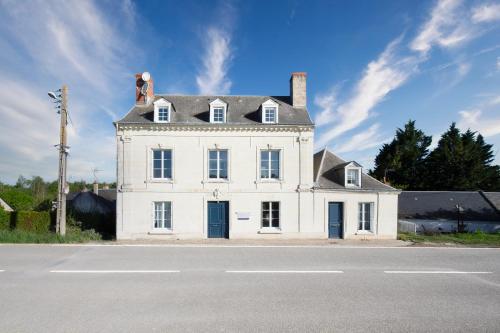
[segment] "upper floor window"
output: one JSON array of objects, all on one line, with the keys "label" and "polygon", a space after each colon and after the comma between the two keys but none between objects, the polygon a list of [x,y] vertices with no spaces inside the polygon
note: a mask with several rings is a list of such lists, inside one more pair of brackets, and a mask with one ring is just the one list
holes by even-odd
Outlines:
[{"label": "upper floor window", "polygon": [[371,202],[367,202],[363,203],[359,203],[359,221],[358,230],[361,231],[371,231],[371,227],[373,215],[373,203]]},{"label": "upper floor window", "polygon": [[267,101],[263,103],[261,107],[262,113],[262,123],[266,123],[271,124],[278,123],[278,108],[279,104],[274,101],[275,100],[269,99]]},{"label": "upper floor window", "polygon": [[166,123],[171,122],[171,114],[172,104],[166,100],[162,98],[159,99],[153,103],[154,105],[154,122],[162,123]]},{"label": "upper floor window", "polygon": [[264,110],[264,123],[276,123],[277,121],[276,112],[276,108],[274,107],[265,107]]},{"label": "upper floor window", "polygon": [[346,179],[347,185],[356,186],[360,186],[360,179],[359,175],[360,171],[359,169],[347,169],[346,174],[347,172],[347,181]]},{"label": "upper floor window", "polygon": [[260,158],[261,166],[261,172],[260,177],[263,179],[280,179],[280,150],[262,150]]},{"label": "upper floor window", "polygon": [[218,98],[217,99],[211,102],[210,105],[210,122],[213,123],[224,123],[226,122],[227,110],[227,103]]},{"label": "upper floor window", "polygon": [[153,178],[158,179],[172,179],[172,150],[153,150]]},{"label": "upper floor window", "polygon": [[214,179],[228,179],[228,150],[209,150],[209,178]]}]

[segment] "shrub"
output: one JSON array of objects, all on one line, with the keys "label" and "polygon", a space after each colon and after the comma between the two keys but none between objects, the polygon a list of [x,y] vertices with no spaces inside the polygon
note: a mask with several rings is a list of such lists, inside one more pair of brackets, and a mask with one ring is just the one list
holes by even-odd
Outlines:
[{"label": "shrub", "polygon": [[11,214],[10,213],[5,211],[4,209],[0,208],[0,230],[9,230],[10,228],[10,218]]},{"label": "shrub", "polygon": [[51,221],[51,217],[49,212],[24,211],[16,212],[15,223],[15,228],[19,230],[32,232],[37,233],[45,233],[50,231]]},{"label": "shrub", "polygon": [[29,210],[33,209],[34,203],[33,197],[30,193],[22,189],[13,188],[2,191],[1,195],[3,200],[16,211],[25,210]]}]

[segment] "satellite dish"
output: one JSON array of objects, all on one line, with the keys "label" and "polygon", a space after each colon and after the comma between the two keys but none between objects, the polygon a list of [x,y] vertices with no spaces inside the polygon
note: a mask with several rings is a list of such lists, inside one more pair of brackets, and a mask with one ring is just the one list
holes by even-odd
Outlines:
[{"label": "satellite dish", "polygon": [[142,80],[146,82],[148,82],[150,80],[151,76],[149,72],[144,72],[142,75]]},{"label": "satellite dish", "polygon": [[149,86],[148,82],[145,82],[141,88],[140,93],[141,91],[141,94],[145,96],[147,94],[148,86]]},{"label": "satellite dish", "polygon": [[64,192],[65,194],[69,194],[70,190],[70,188],[68,184],[66,184],[64,188]]}]

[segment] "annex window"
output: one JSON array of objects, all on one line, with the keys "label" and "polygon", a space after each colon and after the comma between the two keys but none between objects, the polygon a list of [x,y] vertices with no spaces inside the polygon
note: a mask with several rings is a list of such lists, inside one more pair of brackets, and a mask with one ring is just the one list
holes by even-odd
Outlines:
[{"label": "annex window", "polygon": [[371,231],[372,220],[373,216],[373,203],[367,202],[369,203],[359,203],[359,221],[358,230],[361,231]]},{"label": "annex window", "polygon": [[214,179],[228,179],[228,150],[209,150],[209,178]]},{"label": "annex window", "polygon": [[260,161],[261,165],[261,170],[260,177],[263,179],[280,179],[280,150],[261,150],[261,157]]},{"label": "annex window", "polygon": [[348,186],[360,186],[360,170],[358,169],[347,169],[346,172],[346,182]]},{"label": "annex window", "polygon": [[268,228],[270,227],[275,228],[279,228],[280,226],[280,202],[272,201],[270,202],[262,202],[262,228]]},{"label": "annex window", "polygon": [[276,111],[277,113],[276,107],[265,107],[264,110],[264,123],[277,123],[277,116]]},{"label": "annex window", "polygon": [[172,179],[172,150],[153,150],[153,179]]},{"label": "annex window", "polygon": [[154,229],[158,229],[171,230],[172,228],[172,204],[169,200],[165,202],[154,202]]}]

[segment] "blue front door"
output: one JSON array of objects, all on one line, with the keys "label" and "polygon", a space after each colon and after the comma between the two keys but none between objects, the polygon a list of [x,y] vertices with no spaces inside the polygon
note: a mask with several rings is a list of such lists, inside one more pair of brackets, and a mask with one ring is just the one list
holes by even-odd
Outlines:
[{"label": "blue front door", "polygon": [[229,203],[226,201],[209,201],[208,204],[208,238],[229,238]]},{"label": "blue front door", "polygon": [[328,206],[328,224],[329,238],[342,238],[343,232],[342,233],[343,223],[343,203],[339,202],[330,202]]}]

